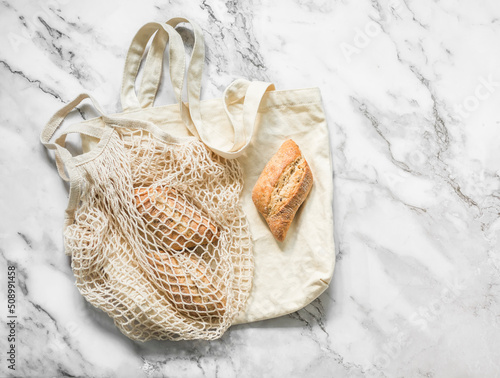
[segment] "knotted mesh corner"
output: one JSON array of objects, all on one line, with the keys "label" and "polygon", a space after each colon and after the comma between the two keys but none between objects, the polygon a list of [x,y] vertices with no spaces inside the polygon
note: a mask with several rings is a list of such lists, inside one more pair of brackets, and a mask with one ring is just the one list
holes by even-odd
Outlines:
[{"label": "knotted mesh corner", "polygon": [[245,305],[251,289],[253,273],[252,245],[247,221],[238,201],[243,184],[241,168],[236,160],[227,160],[216,155],[194,138],[180,144],[168,143],[144,130],[120,129],[114,131],[106,147],[97,158],[78,167],[85,184],[74,223],[65,229],[66,252],[70,254],[77,287],[90,303],[106,312],[124,334],[135,340],[166,339],[214,339],[220,337]]}]

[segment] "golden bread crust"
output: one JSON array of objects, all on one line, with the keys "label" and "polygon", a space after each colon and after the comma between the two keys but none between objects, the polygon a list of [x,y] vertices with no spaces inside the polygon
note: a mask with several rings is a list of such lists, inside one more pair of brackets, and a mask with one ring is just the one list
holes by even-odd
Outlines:
[{"label": "golden bread crust", "polygon": [[266,220],[274,237],[279,241],[283,241],[293,220],[298,209],[305,200],[311,189],[313,181],[312,171],[297,145],[293,140],[289,139],[283,143],[279,150],[270,160],[262,172],[252,191],[252,199],[257,209],[263,216]]}]

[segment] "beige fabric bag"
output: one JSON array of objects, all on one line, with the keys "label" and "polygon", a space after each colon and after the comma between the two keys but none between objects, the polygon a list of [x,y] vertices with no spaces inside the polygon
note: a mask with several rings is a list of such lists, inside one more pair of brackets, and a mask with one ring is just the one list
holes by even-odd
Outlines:
[{"label": "beige fabric bag", "polygon": [[[138,340],[212,338],[219,337],[230,325],[271,318],[293,312],[308,304],[326,289],[332,276],[335,262],[332,207],[332,172],[328,133],[318,88],[284,91],[276,91],[270,83],[236,80],[224,92],[222,99],[200,101],[202,68],[204,63],[204,45],[201,29],[191,22],[195,40],[187,75],[187,103],[182,100],[185,67],[183,41],[174,28],[188,19],[176,18],[164,24],[150,23],[141,28],[132,41],[126,60],[121,96],[123,113],[99,117],[70,126],[53,144],[49,142],[66,115],[88,95],[81,95],[54,115],[42,133],[41,140],[49,149],[54,149],[59,173],[72,184],[65,225],[65,249],[72,257],[72,266],[80,291],[91,303],[107,312],[125,335]],[[313,172],[314,184],[309,196],[297,214],[284,243],[275,241],[264,220],[258,213],[251,200],[251,190],[263,168],[282,143],[291,137],[300,147]],[[171,80],[178,105],[153,107],[161,77],[164,48],[169,42]],[[68,133],[80,133],[84,154],[72,157],[64,146]],[[136,93],[135,82],[146,46],[152,40],[144,65],[142,82]]]}]

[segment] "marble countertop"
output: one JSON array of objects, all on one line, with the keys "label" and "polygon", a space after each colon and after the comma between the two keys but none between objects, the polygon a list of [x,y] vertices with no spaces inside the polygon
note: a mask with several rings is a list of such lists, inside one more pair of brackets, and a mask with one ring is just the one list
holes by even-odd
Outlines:
[{"label": "marble countertop", "polygon": [[[500,237],[500,3],[493,1],[341,0],[169,1],[91,1],[57,0],[42,2],[5,0],[1,3],[0,72],[2,149],[1,160],[0,242],[2,323],[0,375],[30,377],[88,376],[92,377],[500,377]],[[269,80],[281,89],[320,86],[330,131],[334,168],[334,209],[337,264],[329,290],[302,311],[273,320],[233,327],[217,341],[164,342],[136,343],[124,337],[107,317],[87,304],[75,287],[69,259],[63,252],[62,227],[68,189],[58,177],[53,161],[38,140],[41,128],[53,113],[80,92],[91,92],[109,113],[120,111],[119,93],[123,63],[130,40],[140,26],[149,21],[163,21],[180,14],[198,21],[206,36],[208,65],[204,83],[204,98],[218,97],[234,77]],[[15,373],[7,369],[7,265],[17,266],[17,360]],[[159,105],[174,102],[166,87],[161,89]]]}]

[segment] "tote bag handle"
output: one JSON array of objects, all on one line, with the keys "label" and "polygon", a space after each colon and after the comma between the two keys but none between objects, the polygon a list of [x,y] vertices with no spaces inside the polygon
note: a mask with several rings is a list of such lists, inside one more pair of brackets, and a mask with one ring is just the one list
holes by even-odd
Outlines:
[{"label": "tote bag handle", "polygon": [[[187,75],[187,105],[182,100],[182,93],[175,97],[179,100],[180,111],[183,121],[191,133],[197,137],[213,151],[223,157],[232,159],[240,156],[249,145],[252,138],[260,104],[266,92],[274,89],[274,85],[269,83],[239,79],[230,84],[224,92],[222,102],[234,135],[232,139],[218,124],[203,118],[201,112],[201,88],[202,74],[205,56],[205,48],[202,30],[198,25],[185,18],[173,18],[166,23],[174,28],[183,23],[190,23],[192,27],[194,36],[194,43]],[[161,72],[155,69],[163,63],[163,54],[152,54],[146,59],[142,86],[149,89],[150,93],[156,94],[160,82]],[[124,83],[134,81],[136,76],[135,67],[130,67],[129,61],[137,61],[137,53],[135,59],[127,59],[124,75]],[[172,82],[183,83],[184,77],[184,71],[171,66],[170,70]],[[160,45],[164,40],[155,41],[156,38],[162,38],[155,35],[151,46]],[[154,98],[143,107],[152,106]],[[124,95],[122,90],[122,103],[125,108],[129,103],[123,103]],[[143,54],[143,49],[137,63],[137,69]],[[236,105],[243,103],[243,107]]]},{"label": "tote bag handle", "polygon": [[[123,111],[129,111],[149,107],[153,105],[160,82],[162,73],[163,59],[164,51],[169,41],[169,61],[170,75],[175,96],[179,103],[181,100],[185,69],[184,45],[182,39],[175,29],[171,25],[152,22],[141,27],[134,37],[129,48],[126,59],[122,83],[121,95],[121,99]],[[152,36],[154,37],[144,65],[148,68],[143,70],[143,76],[138,93],[136,93],[135,85],[141,62],[148,43]]]}]

